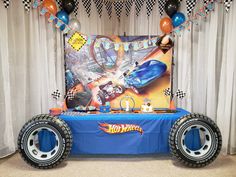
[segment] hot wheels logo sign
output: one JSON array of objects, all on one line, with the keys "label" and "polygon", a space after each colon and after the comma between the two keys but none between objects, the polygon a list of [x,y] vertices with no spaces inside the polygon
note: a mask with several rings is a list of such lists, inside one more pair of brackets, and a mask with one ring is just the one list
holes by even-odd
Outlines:
[{"label": "hot wheels logo sign", "polygon": [[141,134],[143,134],[143,130],[140,126],[132,124],[111,124],[103,123],[99,123],[99,128],[103,131],[110,134],[118,134],[125,133],[133,131],[137,131],[138,132]]}]

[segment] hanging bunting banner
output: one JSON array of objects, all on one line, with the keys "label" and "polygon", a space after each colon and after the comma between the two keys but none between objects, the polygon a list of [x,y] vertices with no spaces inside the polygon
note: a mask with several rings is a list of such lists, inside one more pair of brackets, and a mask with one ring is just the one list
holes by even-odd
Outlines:
[{"label": "hanging bunting banner", "polygon": [[186,0],[186,1],[187,15],[190,16],[196,4],[196,0]]},{"label": "hanging bunting banner", "polygon": [[22,0],[23,6],[24,4],[24,8],[28,13],[30,11],[31,5],[31,0]]},{"label": "hanging bunting banner", "polygon": [[126,0],[125,5],[125,13],[128,18],[129,15],[133,4],[133,0]]},{"label": "hanging bunting banner", "polygon": [[136,16],[139,16],[141,10],[144,4],[145,0],[136,0],[135,2],[135,6]]},{"label": "hanging bunting banner", "polygon": [[62,8],[62,0],[56,0],[58,6],[61,11]]},{"label": "hanging bunting banner", "polygon": [[2,0],[3,3],[5,8],[8,8],[10,4],[10,1],[12,0]]},{"label": "hanging bunting banner", "polygon": [[228,12],[230,8],[233,1],[234,0],[224,0],[224,4],[226,12]]},{"label": "hanging bunting banner", "polygon": [[32,7],[32,8],[36,8],[41,4],[41,0],[34,0]]},{"label": "hanging bunting banner", "polygon": [[113,3],[116,14],[118,20],[120,21],[120,19],[123,7],[124,4],[122,0],[118,0],[114,2]]},{"label": "hanging bunting banner", "polygon": [[148,18],[151,14],[153,10],[153,8],[156,2],[156,0],[150,0],[146,1],[146,10],[147,16]]},{"label": "hanging bunting banner", "polygon": [[83,5],[88,16],[89,18],[91,14],[91,0],[82,0]]},{"label": "hanging bunting banner", "polygon": [[107,12],[107,13],[109,17],[109,19],[111,19],[112,11],[112,2],[108,1],[110,0],[106,0],[104,1]]},{"label": "hanging bunting banner", "polygon": [[164,0],[158,0],[158,5],[160,16],[162,16],[164,12],[164,9],[166,1]]},{"label": "hanging bunting banner", "polygon": [[75,7],[73,11],[74,15],[77,16],[78,12],[79,4],[79,0],[74,0],[75,2]]},{"label": "hanging bunting banner", "polygon": [[102,0],[94,0],[95,6],[96,4],[97,11],[99,15],[100,19],[102,15],[103,4]]}]

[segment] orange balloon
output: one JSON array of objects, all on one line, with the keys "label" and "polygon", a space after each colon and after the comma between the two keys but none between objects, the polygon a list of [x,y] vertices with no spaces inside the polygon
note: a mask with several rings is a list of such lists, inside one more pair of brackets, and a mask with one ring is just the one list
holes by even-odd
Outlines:
[{"label": "orange balloon", "polygon": [[161,29],[163,33],[167,34],[171,32],[173,28],[172,24],[172,20],[168,17],[165,17],[161,19],[160,24],[160,29]]},{"label": "orange balloon", "polygon": [[54,0],[44,0],[42,4],[42,6],[46,8],[49,12],[48,14],[47,12],[45,16],[48,18],[49,18],[50,14],[51,12],[51,14],[56,15],[57,11],[57,6]]}]

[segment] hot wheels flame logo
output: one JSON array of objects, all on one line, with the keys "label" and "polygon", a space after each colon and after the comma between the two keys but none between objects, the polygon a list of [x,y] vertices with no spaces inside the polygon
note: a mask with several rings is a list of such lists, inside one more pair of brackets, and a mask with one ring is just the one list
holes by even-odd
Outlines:
[{"label": "hot wheels flame logo", "polygon": [[143,130],[140,126],[132,124],[111,124],[103,123],[99,123],[100,129],[105,132],[111,134],[118,134],[134,131],[140,132],[138,133],[143,134]]}]

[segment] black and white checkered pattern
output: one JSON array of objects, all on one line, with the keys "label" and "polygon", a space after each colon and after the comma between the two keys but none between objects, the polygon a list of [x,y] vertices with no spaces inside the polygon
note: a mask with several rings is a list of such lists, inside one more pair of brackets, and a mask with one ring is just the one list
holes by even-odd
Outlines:
[{"label": "black and white checkered pattern", "polygon": [[224,3],[226,12],[228,12],[233,1],[234,0],[224,0]]},{"label": "black and white checkered pattern", "polygon": [[175,94],[176,96],[177,97],[181,99],[185,97],[186,93],[185,94],[182,90],[178,89]]},{"label": "black and white checkered pattern", "polygon": [[171,96],[172,92],[171,94],[171,89],[169,88],[165,89],[164,88],[164,92],[163,90],[165,96]]},{"label": "black and white checkered pattern", "polygon": [[207,8],[207,6],[209,3],[213,3],[212,0],[203,0],[205,8],[205,13],[208,14],[210,10]]},{"label": "black and white checkered pattern", "polygon": [[91,14],[91,0],[82,0],[83,5],[88,16],[89,18]]},{"label": "black and white checkered pattern", "polygon": [[112,2],[108,0],[106,0],[104,1],[105,5],[109,18],[110,19],[111,19],[112,11]]},{"label": "black and white checkered pattern", "polygon": [[158,0],[158,5],[160,16],[162,16],[164,11],[165,3],[166,5],[166,0]]},{"label": "black and white checkered pattern", "polygon": [[2,0],[5,8],[8,8],[10,4],[10,0]]},{"label": "black and white checkered pattern", "polygon": [[186,1],[187,15],[190,16],[196,4],[196,0],[186,0]]},{"label": "black and white checkered pattern", "polygon": [[72,91],[68,91],[66,95],[66,98],[70,100],[73,100],[74,98],[74,93]]},{"label": "black and white checkered pattern", "polygon": [[62,0],[56,0],[58,6],[61,11],[62,8]]},{"label": "black and white checkered pattern", "polygon": [[22,0],[22,2],[24,5],[25,10],[29,12],[29,11],[31,7],[31,0]]},{"label": "black and white checkered pattern", "polygon": [[61,94],[58,89],[51,94],[53,98],[57,100],[57,99],[61,97]]},{"label": "black and white checkered pattern", "polygon": [[149,0],[147,1],[146,2],[146,11],[148,18],[150,16],[153,10],[153,8],[156,2],[156,0]]},{"label": "black and white checkered pattern", "polygon": [[139,16],[141,10],[144,4],[145,0],[136,0],[135,2],[135,6],[136,16]]},{"label": "black and white checkered pattern", "polygon": [[125,5],[125,13],[128,18],[129,15],[133,4],[133,0],[126,0]]},{"label": "black and white checkered pattern", "polygon": [[79,4],[79,0],[74,0],[75,4],[75,7],[73,12],[76,17],[78,13]]},{"label": "black and white checkered pattern", "polygon": [[114,2],[113,3],[116,14],[117,17],[119,21],[121,16],[121,15],[124,3],[123,0],[118,0]]},{"label": "black and white checkered pattern", "polygon": [[99,15],[100,19],[102,15],[103,5],[103,1],[101,0],[94,0],[95,6],[96,4],[97,11]]}]

